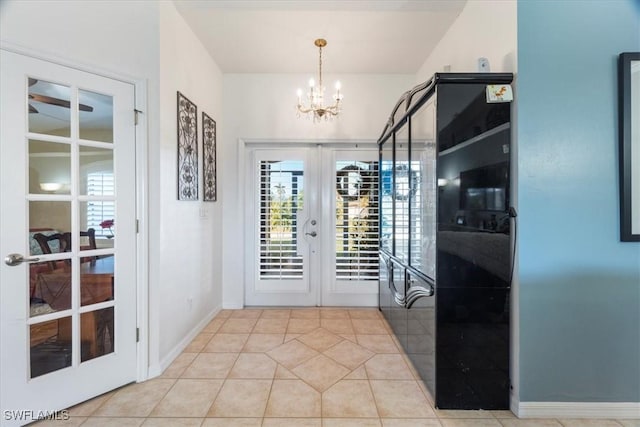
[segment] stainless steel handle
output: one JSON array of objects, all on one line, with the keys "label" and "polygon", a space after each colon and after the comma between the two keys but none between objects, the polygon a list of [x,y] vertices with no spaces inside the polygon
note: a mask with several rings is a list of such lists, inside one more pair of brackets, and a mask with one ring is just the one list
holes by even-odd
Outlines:
[{"label": "stainless steel handle", "polygon": [[22,255],[17,253],[14,253],[7,255],[4,260],[6,265],[12,266],[16,266],[25,263],[38,262],[40,259],[36,257],[30,258],[26,258]]},{"label": "stainless steel handle", "polygon": [[305,235],[308,235],[312,237],[316,237],[317,236],[317,232],[315,231],[313,231],[309,233],[305,233]]}]

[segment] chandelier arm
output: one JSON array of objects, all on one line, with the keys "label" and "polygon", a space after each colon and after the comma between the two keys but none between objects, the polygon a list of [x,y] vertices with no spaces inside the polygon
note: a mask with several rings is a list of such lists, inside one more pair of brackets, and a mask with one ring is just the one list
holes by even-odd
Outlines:
[{"label": "chandelier arm", "polygon": [[307,114],[305,113],[308,113],[314,111],[314,109],[310,108],[306,108],[301,105],[298,105],[297,108],[299,112]]}]

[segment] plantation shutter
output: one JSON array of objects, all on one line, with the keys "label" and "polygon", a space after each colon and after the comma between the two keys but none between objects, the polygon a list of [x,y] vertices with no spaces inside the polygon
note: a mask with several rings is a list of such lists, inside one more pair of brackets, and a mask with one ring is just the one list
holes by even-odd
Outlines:
[{"label": "plantation shutter", "polygon": [[336,252],[336,280],[378,280],[378,243],[379,215],[377,162],[337,161],[335,170],[336,188],[335,198],[336,214],[335,244]]},{"label": "plantation shutter", "polygon": [[[115,219],[115,203],[112,201],[105,201],[89,200],[87,203],[87,228],[94,228],[96,237],[102,237],[111,236],[111,231],[108,229],[103,229],[99,224],[105,220]],[[89,173],[87,176],[87,196],[114,196],[114,180],[113,173],[100,173]]]},{"label": "plantation shutter", "polygon": [[260,237],[259,258],[260,256],[259,273],[260,279],[300,279],[303,275],[303,257],[297,255],[297,243],[298,235],[297,212],[303,209],[303,161],[261,161],[259,165],[260,175],[259,181],[260,189],[259,195],[260,217],[259,231]]}]

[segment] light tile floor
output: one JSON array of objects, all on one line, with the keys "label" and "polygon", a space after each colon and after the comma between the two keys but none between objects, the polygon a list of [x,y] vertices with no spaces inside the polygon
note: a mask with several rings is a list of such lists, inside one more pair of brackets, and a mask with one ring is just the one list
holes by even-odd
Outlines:
[{"label": "light tile floor", "polygon": [[188,346],[160,377],[141,383],[126,386],[69,409],[71,417],[69,421],[40,421],[37,425],[177,427],[182,426],[225,427],[462,427],[640,427],[640,420],[567,420],[563,419],[519,420],[509,411],[444,411],[434,409],[415,371],[395,340],[387,324],[376,309],[305,308],[301,309],[250,309],[221,311]]}]

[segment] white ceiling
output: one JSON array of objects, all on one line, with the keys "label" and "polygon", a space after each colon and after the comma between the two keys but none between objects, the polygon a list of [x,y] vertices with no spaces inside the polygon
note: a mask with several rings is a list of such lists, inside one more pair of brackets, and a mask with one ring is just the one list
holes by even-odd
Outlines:
[{"label": "white ceiling", "polygon": [[318,49],[313,43],[316,38],[325,38],[328,42],[323,51],[323,73],[416,73],[463,8],[467,0],[345,0],[339,1],[291,0],[174,0],[176,7],[201,41],[224,73],[308,73],[318,70]]}]

